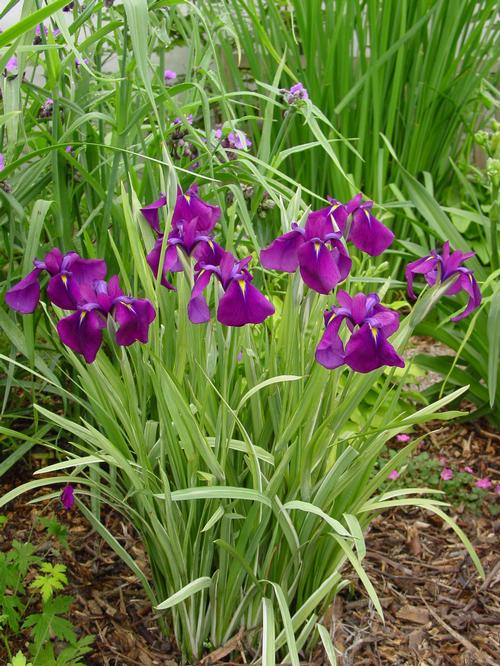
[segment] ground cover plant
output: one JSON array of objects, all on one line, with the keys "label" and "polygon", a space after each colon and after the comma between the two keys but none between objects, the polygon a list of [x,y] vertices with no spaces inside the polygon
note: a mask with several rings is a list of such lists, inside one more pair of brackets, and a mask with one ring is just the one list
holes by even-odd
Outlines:
[{"label": "ground cover plant", "polygon": [[[291,66],[283,49],[271,78],[232,91],[225,87],[218,45],[210,39],[206,13],[196,6],[166,8],[142,0],[119,3],[23,4],[23,21],[0,35],[2,82],[2,223],[6,307],[0,314],[7,350],[0,357],[5,372],[4,437],[17,438],[19,412],[7,409],[18,386],[31,394],[21,414],[34,420],[36,441],[54,452],[59,460],[37,472],[37,478],[0,497],[2,506],[29,490],[50,486],[48,498],[61,498],[67,508],[76,507],[140,579],[166,633],[174,635],[184,659],[190,662],[231,639],[243,627],[250,657],[270,665],[280,659],[295,664],[320,641],[333,664],[336,654],[322,616],[345,584],[343,565],[353,566],[379,615],[383,609],[363,565],[366,553],[363,531],[380,511],[403,505],[425,507],[452,526],[480,572],[483,568],[466,536],[443,511],[444,502],[426,487],[385,489],[390,473],[404,464],[419,443],[415,437],[391,460],[381,458],[388,441],[431,419],[449,420],[464,415],[457,409],[443,410],[465,394],[466,382],[417,408],[402,397],[410,368],[403,354],[412,335],[438,307],[450,329],[477,316],[485,304],[480,290],[494,279],[453,233],[430,246],[397,235],[393,216],[359,192],[343,154],[360,148],[340,134],[301,82],[290,85],[285,76]],[[103,504],[118,510],[137,529],[147,554],[151,576],[147,576],[101,520]],[[284,168],[290,155],[303,160],[313,148],[337,198],[325,197],[324,184]],[[188,45],[186,74],[172,70],[164,49],[183,39]],[[298,121],[313,135],[307,143],[295,140]],[[17,461],[18,451],[6,458],[5,470]],[[26,452],[34,440],[21,432]],[[399,251],[410,241],[411,258]],[[391,160],[393,148],[387,144],[384,159]],[[479,54],[476,74],[486,64]]]}]

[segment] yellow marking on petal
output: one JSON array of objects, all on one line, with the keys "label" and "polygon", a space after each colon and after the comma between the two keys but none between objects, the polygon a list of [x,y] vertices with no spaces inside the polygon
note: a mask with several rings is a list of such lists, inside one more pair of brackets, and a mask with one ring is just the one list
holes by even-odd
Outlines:
[{"label": "yellow marking on petal", "polygon": [[333,320],[336,316],[336,313],[332,313],[327,323],[328,326]]},{"label": "yellow marking on petal", "polygon": [[378,330],[376,327],[370,326],[370,328],[373,338],[376,343],[377,340]]},{"label": "yellow marking on petal", "polygon": [[87,314],[87,311],[83,310],[85,311],[81,311],[80,316],[80,325]]},{"label": "yellow marking on petal", "polygon": [[319,254],[319,252],[321,245],[321,243],[317,242],[315,242],[314,245],[316,256],[320,255]]},{"label": "yellow marking on petal", "polygon": [[206,242],[208,242],[209,246],[212,250],[213,252],[214,250],[214,245],[213,243],[210,239]]},{"label": "yellow marking on petal", "polygon": [[133,308],[132,304],[126,303],[127,302],[123,302],[121,303],[127,307],[127,308],[133,312],[135,312],[134,308]]},{"label": "yellow marking on petal", "polygon": [[65,274],[61,275],[61,279],[64,285],[67,286],[68,278]]},{"label": "yellow marking on petal", "polygon": [[191,195],[185,194],[184,197],[188,204],[189,204],[191,199]]},{"label": "yellow marking on petal", "polygon": [[245,295],[247,286],[245,281],[243,280],[238,280],[239,285],[241,290],[243,294],[244,297]]}]

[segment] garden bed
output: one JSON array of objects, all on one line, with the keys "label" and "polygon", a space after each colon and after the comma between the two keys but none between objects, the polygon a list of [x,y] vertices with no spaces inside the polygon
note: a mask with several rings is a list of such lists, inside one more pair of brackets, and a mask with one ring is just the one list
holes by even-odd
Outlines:
[{"label": "garden bed", "polygon": [[[336,600],[330,620],[335,645],[345,654],[339,661],[340,666],[382,664],[424,664],[433,665],[494,664],[500,647],[491,629],[500,622],[498,586],[500,579],[500,560],[497,551],[499,521],[495,516],[495,496],[491,491],[481,503],[467,502],[467,489],[460,490],[464,500],[453,507],[452,514],[471,540],[485,569],[486,580],[479,578],[469,557],[451,529],[444,527],[440,519],[420,509],[398,508],[385,513],[373,522],[367,538],[367,555],[363,564],[379,593],[385,616],[385,626],[373,609],[362,586],[355,578]],[[94,533],[78,511],[66,512],[58,505],[57,517],[68,529],[68,549],[61,549],[61,560],[67,567],[70,584],[66,592],[74,597],[71,619],[79,635],[95,634],[94,650],[86,659],[87,665],[173,665],[180,662],[174,646],[159,633],[155,616],[140,584],[108,546]],[[470,465],[482,477],[497,479],[499,474],[498,436],[485,424],[454,425],[444,427],[423,441],[432,458],[446,457],[446,464],[458,470]],[[8,507],[2,542],[7,545],[13,540],[32,540],[42,552],[48,545],[45,531],[37,527],[37,517],[44,511],[40,505],[28,505],[23,496]],[[108,512],[104,523],[145,571],[145,555],[131,528],[116,513]],[[27,467],[19,467],[1,481],[0,494],[30,477]],[[221,663],[244,663],[246,638],[242,635]],[[322,656],[318,652],[312,664],[323,664]],[[0,663],[6,661],[0,647]]]}]

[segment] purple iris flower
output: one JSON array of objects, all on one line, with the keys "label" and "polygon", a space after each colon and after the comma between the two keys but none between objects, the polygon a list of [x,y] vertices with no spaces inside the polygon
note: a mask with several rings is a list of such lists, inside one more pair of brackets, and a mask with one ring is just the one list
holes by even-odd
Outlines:
[{"label": "purple iris flower", "polygon": [[217,318],[219,322],[227,326],[240,327],[247,324],[259,324],[274,313],[275,309],[271,302],[252,284],[253,277],[247,269],[251,256],[239,261],[229,252],[225,252],[221,247],[217,265],[200,259],[195,268],[195,281],[188,307],[188,316],[192,323],[204,323],[210,319],[210,310],[203,294],[213,275],[218,279],[224,291],[224,295],[220,298],[217,313]]},{"label": "purple iris flower", "polygon": [[304,229],[293,223],[291,231],[277,238],[266,248],[261,251],[260,256],[263,267],[288,272],[294,272],[299,266],[302,279],[312,289],[323,294],[328,294],[337,284],[345,279],[349,273],[352,263],[348,253],[341,240],[341,233],[332,216],[322,214],[322,210],[309,214]]},{"label": "purple iris flower", "polygon": [[0,172],[4,170],[5,168],[5,158],[3,153],[0,153]]},{"label": "purple iris flower", "polygon": [[475,252],[463,253],[458,250],[450,253],[450,245],[448,240],[443,245],[442,253],[438,254],[437,250],[433,250],[431,254],[408,264],[405,271],[409,294],[412,299],[416,298],[413,288],[413,282],[415,274],[422,274],[429,285],[433,286],[438,282],[442,282],[456,278],[445,293],[449,296],[454,295],[461,291],[465,291],[469,297],[467,305],[463,311],[450,320],[458,321],[466,317],[481,304],[481,293],[472,270],[460,265],[475,255]]},{"label": "purple iris flower", "polygon": [[[169,289],[175,289],[165,276],[169,272],[181,272],[183,268],[178,253],[178,249],[182,249],[187,256],[193,256],[198,260],[203,256],[207,261],[216,262],[221,249],[212,240],[211,232],[219,219],[221,212],[219,207],[211,205],[200,199],[197,194],[199,188],[194,184],[183,194],[179,187],[172,220],[172,227],[167,239],[167,245],[162,272],[162,284]],[[160,228],[158,210],[166,205],[166,198],[163,194],[158,200],[140,210],[158,237],[152,251],[147,255],[147,261],[156,277],[158,274],[164,235]]]},{"label": "purple iris flower", "polygon": [[104,279],[107,269],[104,260],[83,259],[75,251],[63,255],[57,247],[48,253],[43,261],[35,259],[33,263],[35,267],[29,274],[13,287],[6,292],[5,299],[8,306],[22,314],[30,314],[36,309],[40,298],[40,291],[39,276],[42,271],[47,271],[51,277],[48,284],[47,293],[52,303],[64,309],[71,309],[73,305],[79,299],[79,287],[86,282]]},{"label": "purple iris flower", "polygon": [[68,308],[76,312],[60,320],[57,325],[57,329],[62,342],[74,351],[83,355],[87,363],[93,363],[102,343],[102,329],[106,327],[108,314],[112,317],[119,326],[116,335],[116,342],[122,346],[128,346],[137,341],[147,343],[148,339],[149,327],[156,315],[154,308],[148,300],[142,299],[137,299],[124,295],[120,288],[118,276],[113,276],[109,281],[97,280],[92,284],[88,283],[81,286],[78,301]]},{"label": "purple iris flower", "polygon": [[71,484],[67,484],[63,489],[61,493],[61,497],[60,498],[63,505],[66,510],[70,510],[73,506],[75,501],[74,493],[74,489]]},{"label": "purple iris flower", "polygon": [[361,193],[344,205],[328,196],[331,205],[310,214],[330,218],[335,230],[340,230],[348,242],[352,242],[355,247],[372,256],[378,256],[390,246],[395,237],[392,231],[370,213],[373,206],[373,201],[369,200],[363,203]]},{"label": "purple iris flower", "polygon": [[[367,295],[359,293],[352,297],[343,290],[338,290],[337,297],[340,307],[333,306],[323,314],[326,328],[316,350],[316,361],[330,370],[345,364],[356,372],[366,373],[384,366],[404,367],[404,361],[387,340],[399,327],[399,313],[380,304],[378,294],[372,293]],[[351,335],[345,346],[338,333],[344,319],[350,331]]]}]

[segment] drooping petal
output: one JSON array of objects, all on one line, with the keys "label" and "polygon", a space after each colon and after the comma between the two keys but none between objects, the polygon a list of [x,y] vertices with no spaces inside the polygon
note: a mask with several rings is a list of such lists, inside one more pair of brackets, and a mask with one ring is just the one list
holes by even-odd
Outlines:
[{"label": "drooping petal", "polygon": [[102,343],[102,330],[106,325],[105,321],[101,315],[95,310],[80,310],[60,320],[57,325],[57,329],[62,342],[74,351],[83,355],[87,363],[93,362]]},{"label": "drooping petal", "polygon": [[38,279],[41,269],[36,268],[19,282],[7,291],[5,295],[5,301],[10,308],[22,314],[30,314],[35,310],[39,302],[40,296],[40,287]]},{"label": "drooping petal", "polygon": [[166,206],[167,201],[165,195],[161,195],[159,199],[144,207],[140,209],[142,214],[153,230],[160,234],[161,231],[159,221],[159,212],[158,212],[160,208]]},{"label": "drooping petal", "polygon": [[[162,240],[160,237],[156,242],[154,248],[147,256],[147,262],[156,278],[158,277],[162,245]],[[168,289],[175,291],[175,287],[167,280],[165,266],[166,268],[167,257],[167,253],[174,253],[176,261],[177,259],[177,251],[175,246],[169,246],[166,251],[161,280],[161,284]]]},{"label": "drooping petal", "polygon": [[434,270],[435,272],[438,261],[437,257],[433,255],[430,255],[409,263],[406,267],[405,271],[405,275],[408,287],[408,293],[412,300],[416,298],[413,288],[413,282],[415,274],[426,274]]},{"label": "drooping petal", "polygon": [[311,289],[323,294],[328,294],[341,281],[341,276],[339,268],[332,253],[327,248],[324,244],[316,241],[308,241],[299,249],[298,253],[300,272],[303,280]]},{"label": "drooping petal", "polygon": [[404,361],[397,353],[393,347],[388,341],[381,330],[372,326],[367,322],[354,332],[346,345],[345,352],[345,363],[355,371],[362,373],[367,373],[384,366],[391,366],[404,367]]},{"label": "drooping petal", "polygon": [[372,215],[369,210],[360,208],[352,213],[352,220],[348,238],[357,248],[372,256],[378,256],[388,248],[392,243],[395,237],[393,232]]},{"label": "drooping petal", "polygon": [[81,296],[79,287],[77,282],[73,277],[66,274],[60,273],[51,278],[47,286],[47,296],[53,304],[63,309],[70,310],[75,310],[79,304]]},{"label": "drooping petal", "polygon": [[269,300],[255,287],[250,282],[243,280],[233,280],[220,300],[217,313],[217,318],[219,322],[227,326],[239,327],[248,324],[257,324],[261,323],[275,312],[275,308]]},{"label": "drooping petal", "polygon": [[470,296],[466,307],[461,313],[450,319],[455,322],[465,318],[480,305],[482,299],[480,290],[472,272],[463,271],[459,279],[460,284],[463,290]]},{"label": "drooping petal", "polygon": [[116,303],[113,316],[119,327],[116,336],[117,343],[122,346],[128,346],[137,341],[144,343],[148,342],[149,327],[156,315],[155,309],[148,299],[135,299],[126,297],[122,297],[122,299]]},{"label": "drooping petal", "polygon": [[332,313],[322,337],[316,349],[315,356],[317,362],[328,369],[335,369],[345,363],[345,357],[344,346],[339,335],[339,329],[344,317]]},{"label": "drooping petal", "polygon": [[263,266],[268,269],[293,273],[297,268],[299,264],[298,251],[304,243],[304,235],[299,231],[293,230],[277,238],[267,247],[260,251],[260,259]]},{"label": "drooping petal", "polygon": [[212,272],[207,270],[202,269],[198,274],[192,291],[190,300],[188,304],[188,316],[191,322],[196,324],[200,323],[204,323],[210,320],[210,313],[208,305],[202,293],[209,283],[212,276]]},{"label": "drooping petal", "polygon": [[352,261],[347,250],[344,245],[342,241],[337,240],[330,241],[332,248],[332,253],[334,260],[338,267],[340,275],[340,282],[344,281],[349,274],[352,266]]}]

